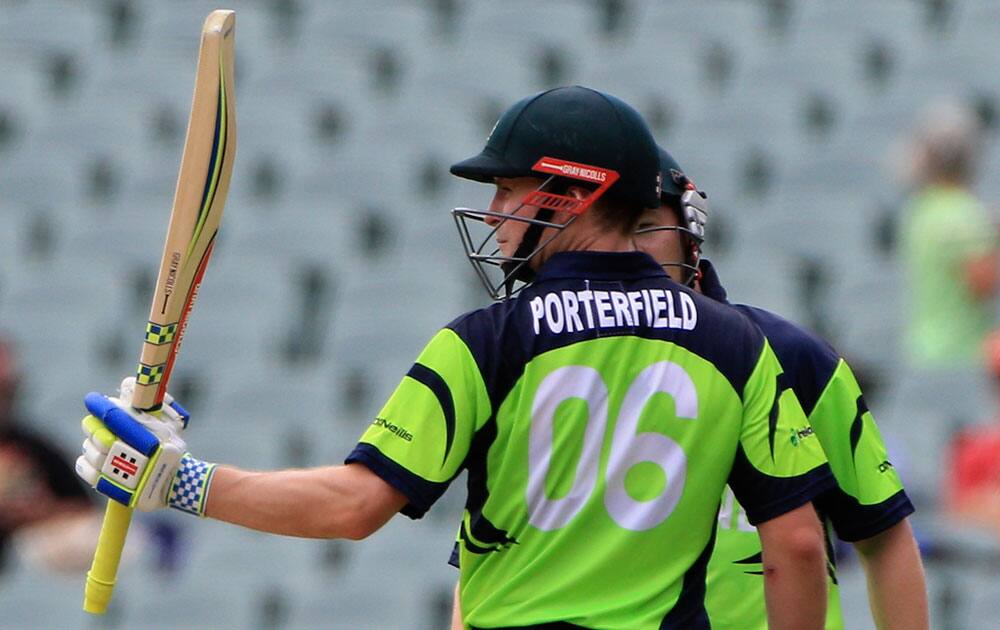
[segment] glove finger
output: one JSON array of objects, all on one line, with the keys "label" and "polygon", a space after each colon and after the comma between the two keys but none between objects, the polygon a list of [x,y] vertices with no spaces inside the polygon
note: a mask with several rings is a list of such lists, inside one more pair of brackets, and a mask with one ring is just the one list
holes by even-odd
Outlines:
[{"label": "glove finger", "polygon": [[83,453],[82,457],[94,467],[99,470],[102,468],[107,456],[107,452],[106,450],[102,452],[99,445],[95,443],[93,439],[88,439],[83,442]]},{"label": "glove finger", "polygon": [[103,424],[95,416],[88,414],[81,419],[81,427],[86,437],[90,437],[101,428],[103,428]]},{"label": "glove finger", "polygon": [[95,416],[103,420],[106,427],[113,433],[125,442],[145,455],[150,456],[160,443],[156,436],[136,420],[125,410],[118,406],[111,400],[99,393],[93,392],[85,396],[85,404],[88,410]]},{"label": "glove finger", "polygon": [[90,413],[98,418],[103,419],[108,410],[114,407],[114,403],[105,396],[97,392],[91,392],[85,395],[84,402],[85,406]]},{"label": "glove finger", "polygon": [[116,437],[109,431],[101,421],[92,415],[88,415],[82,419],[81,425],[86,436],[94,440],[95,444],[101,451],[106,453],[114,442]]},{"label": "glove finger", "polygon": [[98,470],[91,465],[87,460],[85,455],[81,455],[76,461],[75,469],[77,475],[90,485],[95,487],[100,478],[100,474]]},{"label": "glove finger", "polygon": [[187,428],[190,417],[189,411],[188,413],[185,408],[175,401],[171,401],[170,406],[178,415],[181,421],[184,428]]},{"label": "glove finger", "polygon": [[131,405],[134,394],[135,384],[136,380],[135,376],[129,376],[122,380],[119,389],[119,397],[123,404]]}]

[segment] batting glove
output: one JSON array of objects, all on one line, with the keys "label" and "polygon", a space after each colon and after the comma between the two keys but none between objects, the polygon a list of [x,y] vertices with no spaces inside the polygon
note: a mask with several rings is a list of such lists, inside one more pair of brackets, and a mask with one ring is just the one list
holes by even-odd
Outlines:
[{"label": "batting glove", "polygon": [[115,398],[96,393],[87,394],[84,401],[90,414],[81,420],[84,433],[83,453],[76,461],[76,473],[99,492],[124,505],[144,511],[151,511],[167,506],[198,515],[204,515],[205,497],[215,466],[191,457],[180,433],[187,425],[189,416],[185,410],[170,397],[166,395],[162,409],[151,413],[134,409],[130,404],[135,381],[131,377],[122,382],[120,397]]}]

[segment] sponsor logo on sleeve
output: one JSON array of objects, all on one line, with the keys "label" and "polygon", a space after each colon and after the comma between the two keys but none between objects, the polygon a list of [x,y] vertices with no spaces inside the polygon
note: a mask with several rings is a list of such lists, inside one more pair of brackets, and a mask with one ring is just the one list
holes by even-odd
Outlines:
[{"label": "sponsor logo on sleeve", "polygon": [[402,427],[391,422],[384,418],[376,417],[371,425],[383,428],[409,443],[413,440],[413,434]]}]

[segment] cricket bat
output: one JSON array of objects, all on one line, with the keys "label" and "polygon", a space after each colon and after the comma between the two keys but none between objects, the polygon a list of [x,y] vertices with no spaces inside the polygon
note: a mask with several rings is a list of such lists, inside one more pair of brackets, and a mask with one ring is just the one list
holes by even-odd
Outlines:
[{"label": "cricket bat", "polygon": [[[132,404],[136,409],[154,412],[160,408],[194,302],[214,244],[230,182],[236,147],[234,84],[234,11],[217,9],[207,17],[203,27],[191,111],[167,234],[136,376],[136,383]],[[130,523],[132,509],[109,499],[91,569],[88,573],[83,607],[86,612],[103,615],[111,599],[121,554]]]}]

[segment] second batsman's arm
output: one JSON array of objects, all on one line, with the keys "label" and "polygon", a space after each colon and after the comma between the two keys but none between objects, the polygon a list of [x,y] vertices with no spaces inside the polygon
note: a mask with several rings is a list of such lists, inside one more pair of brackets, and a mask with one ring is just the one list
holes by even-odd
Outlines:
[{"label": "second batsman's arm", "polygon": [[822,627],[825,620],[825,609],[816,609],[811,603],[825,600],[826,584],[824,573],[826,561],[822,530],[817,514],[811,504],[806,504],[757,526],[762,546],[762,561],[769,628],[803,628]]},{"label": "second batsman's arm", "polygon": [[898,630],[929,627],[927,593],[920,554],[908,520],[902,520],[887,530],[866,539],[855,542],[854,546],[859,555],[866,574],[871,611],[877,627],[881,630]]}]

